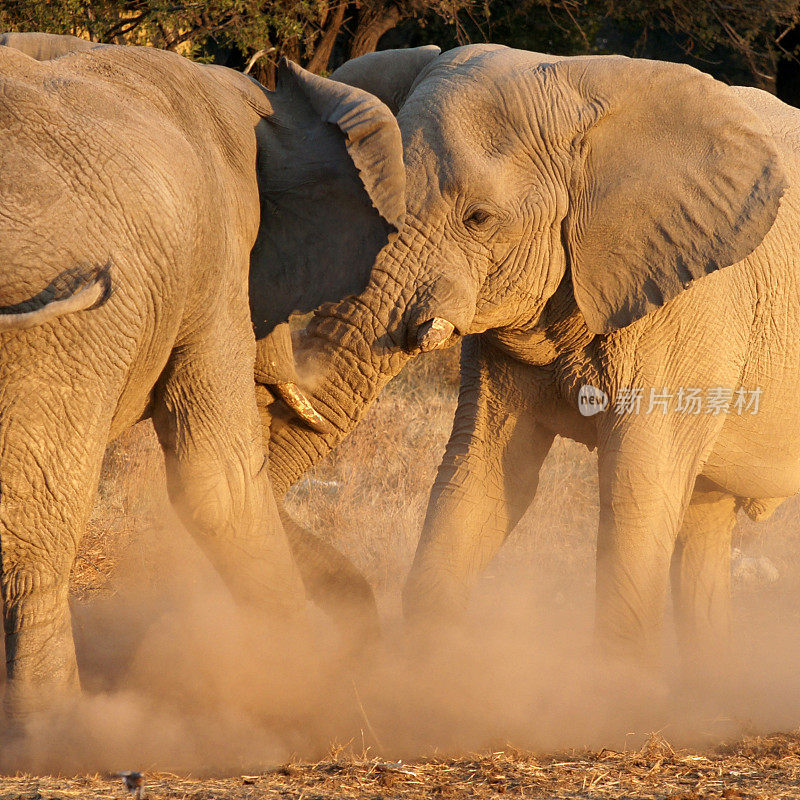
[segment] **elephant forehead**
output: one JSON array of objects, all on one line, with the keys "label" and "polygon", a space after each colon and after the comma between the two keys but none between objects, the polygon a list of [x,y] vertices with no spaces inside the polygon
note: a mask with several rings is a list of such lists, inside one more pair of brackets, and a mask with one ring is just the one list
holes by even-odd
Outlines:
[{"label": "elephant forehead", "polygon": [[504,126],[499,121],[497,115],[502,105],[501,99],[491,91],[492,87],[466,74],[455,73],[426,81],[400,111],[398,121],[406,150],[410,143],[424,141],[428,148],[440,152],[467,147],[473,147],[488,139],[496,139],[502,132]]},{"label": "elephant forehead", "polygon": [[418,85],[434,82],[445,81],[456,76],[466,76],[474,81],[491,83],[542,65],[562,60],[565,57],[509,48],[503,45],[470,45],[454,49],[439,56]]},{"label": "elephant forehead", "polygon": [[524,129],[508,118],[504,100],[484,85],[466,79],[460,92],[458,86],[450,85],[431,102],[424,102],[418,97],[416,108],[404,108],[405,116],[399,120],[404,142],[404,157],[407,173],[407,198],[409,209],[424,202],[428,209],[434,200],[443,198],[451,202],[459,196],[494,198],[501,203],[527,182],[530,148],[526,143]]},{"label": "elephant forehead", "polygon": [[558,59],[538,54],[504,48],[485,50],[478,47],[475,56],[467,61],[438,65],[415,89],[397,117],[402,132],[407,163],[429,152],[435,152],[443,162],[465,163],[472,155],[525,162],[527,153],[555,134],[549,129],[562,127],[559,99],[551,87],[542,88],[541,82],[532,79],[542,65]]},{"label": "elephant forehead", "polygon": [[441,204],[444,212],[460,197],[472,194],[482,188],[486,189],[497,177],[492,171],[490,161],[482,150],[476,150],[474,143],[468,136],[448,137],[439,129],[427,125],[417,128],[408,138],[404,151],[407,176],[407,205],[409,210],[425,208],[427,214],[432,213],[434,206]]}]

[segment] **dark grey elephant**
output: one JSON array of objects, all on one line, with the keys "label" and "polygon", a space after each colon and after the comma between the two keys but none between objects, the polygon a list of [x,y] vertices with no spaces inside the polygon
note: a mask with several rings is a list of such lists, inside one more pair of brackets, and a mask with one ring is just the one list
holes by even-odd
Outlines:
[{"label": "dark grey elephant", "polygon": [[[728,87],[687,66],[609,56],[563,59],[488,45],[463,47],[443,54],[377,54],[350,62],[333,76],[374,92],[397,110],[407,175],[407,216],[399,236],[383,251],[362,296],[320,311],[309,327],[299,355],[329,371],[314,387],[314,404],[336,431],[320,435],[274,420],[271,447],[275,486],[285,490],[303,459],[310,464],[353,427],[365,407],[413,353],[445,345],[463,333],[462,383],[453,430],[429,503],[425,526],[405,591],[406,613],[419,618],[461,608],[475,575],[488,563],[533,498],[541,465],[556,433],[584,442],[599,451],[600,501],[596,620],[601,638],[614,650],[650,654],[658,650],[664,596],[671,576],[679,633],[688,653],[712,655],[724,646],[728,624],[730,536],[738,506],[756,514],[800,489],[800,425],[793,401],[800,378],[798,258],[800,114],[762,91]],[[696,414],[687,399],[698,396],[707,404]]]},{"label": "dark grey elephant", "polygon": [[6,705],[12,714],[25,713],[79,687],[67,597],[69,573],[95,491],[106,443],[137,420],[151,416],[165,455],[171,499],[238,600],[272,611],[293,613],[303,597],[271,488],[253,378],[257,334],[261,380],[314,422],[310,407],[291,382],[293,370],[284,321],[292,310],[305,310],[363,289],[376,253],[402,221],[404,177],[397,124],[390,110],[372,95],[283,64],[273,93],[235,71],[193,63],[175,54],[152,49],[102,46],[39,62],[14,47],[45,47],[29,36],[0,49],[0,134],[2,138],[0,334],[0,558],[8,679]]}]

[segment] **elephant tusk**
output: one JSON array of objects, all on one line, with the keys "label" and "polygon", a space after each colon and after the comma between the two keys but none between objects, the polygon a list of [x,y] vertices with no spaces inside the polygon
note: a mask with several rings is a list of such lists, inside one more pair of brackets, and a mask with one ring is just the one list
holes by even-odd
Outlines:
[{"label": "elephant tusk", "polygon": [[326,420],[314,408],[309,400],[296,384],[292,382],[283,382],[275,384],[276,389],[285,403],[307,424],[317,432],[326,433],[330,431],[330,427]]},{"label": "elephant tusk", "polygon": [[427,352],[444,347],[455,331],[454,325],[443,318],[436,317],[420,326],[417,335],[417,343],[422,352]]}]

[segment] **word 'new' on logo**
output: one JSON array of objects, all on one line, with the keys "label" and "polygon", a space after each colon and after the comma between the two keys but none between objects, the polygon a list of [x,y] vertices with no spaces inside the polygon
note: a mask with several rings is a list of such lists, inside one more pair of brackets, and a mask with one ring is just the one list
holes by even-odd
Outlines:
[{"label": "word 'new' on logo", "polygon": [[578,398],[578,407],[581,414],[587,417],[597,414],[603,411],[608,407],[609,399],[605,392],[591,385],[585,384],[579,389]]}]

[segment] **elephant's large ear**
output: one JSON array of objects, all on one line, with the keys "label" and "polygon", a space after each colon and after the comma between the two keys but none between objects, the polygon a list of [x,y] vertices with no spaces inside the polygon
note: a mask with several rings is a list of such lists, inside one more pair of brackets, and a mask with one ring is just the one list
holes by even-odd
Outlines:
[{"label": "elephant's large ear", "polygon": [[560,87],[577,94],[580,133],[573,147],[577,157],[570,190],[570,209],[565,221],[564,236],[570,259],[575,298],[591,331],[601,333],[624,327],[667,302],[707,273],[739,262],[757,248],[775,220],[786,183],[780,157],[762,122],[729,87],[688,66],[618,57],[568,59],[545,67]]},{"label": "elephant's large ear", "polygon": [[331,74],[331,79],[360,88],[376,96],[396,114],[405,101],[414,83],[424,68],[442,52],[436,45],[428,45],[423,47],[388,50],[370,53],[348,61]]},{"label": "elephant's large ear", "polygon": [[263,336],[294,311],[304,312],[361,291],[367,283],[375,258],[392,233],[401,228],[405,213],[405,173],[400,132],[392,112],[379,99],[358,88],[316,76],[285,60],[279,67],[276,90],[265,95],[269,108],[257,130],[259,149],[258,179],[261,198],[261,222],[257,241],[251,256],[250,287],[251,308],[257,336]]}]

